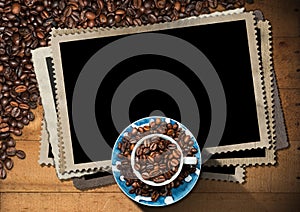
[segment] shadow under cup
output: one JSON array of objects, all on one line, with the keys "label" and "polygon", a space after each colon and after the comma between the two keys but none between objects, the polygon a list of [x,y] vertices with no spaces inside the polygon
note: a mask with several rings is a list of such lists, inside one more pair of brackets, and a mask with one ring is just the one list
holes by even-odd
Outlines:
[{"label": "shadow under cup", "polygon": [[170,183],[176,179],[180,173],[184,164],[196,165],[199,160],[195,157],[183,156],[182,149],[174,139],[166,135],[162,134],[150,134],[140,139],[136,144],[131,154],[131,166],[134,173],[138,178],[140,180],[146,184],[153,186],[162,186],[166,185]]}]

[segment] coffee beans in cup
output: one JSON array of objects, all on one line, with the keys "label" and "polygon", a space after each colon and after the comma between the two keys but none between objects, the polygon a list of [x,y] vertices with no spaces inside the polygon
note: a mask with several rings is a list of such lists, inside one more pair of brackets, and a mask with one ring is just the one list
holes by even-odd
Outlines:
[{"label": "coffee beans in cup", "polygon": [[196,165],[191,165],[183,164],[182,169],[176,179],[168,184],[163,186],[155,186],[149,185],[143,182],[135,175],[131,165],[131,154],[137,142],[146,136],[153,134],[162,134],[170,137],[177,142],[182,151],[182,155],[169,140],[157,137],[149,140],[146,139],[136,150],[136,158],[134,169],[140,173],[144,179],[150,180],[157,183],[170,179],[177,171],[179,164],[178,157],[195,157],[198,151],[194,146],[194,141],[191,136],[186,134],[184,130],[176,122],[172,124],[166,122],[161,118],[157,118],[142,127],[135,127],[129,132],[124,135],[122,139],[117,145],[119,152],[118,157],[121,163],[117,165],[117,167],[126,182],[126,186],[131,187],[129,193],[147,197],[151,197],[152,201],[157,201],[160,196],[172,196],[172,188],[177,188],[182,184],[185,178],[196,171]]},{"label": "coffee beans in cup", "polygon": [[139,172],[143,179],[152,181],[156,183],[161,183],[165,181],[170,179],[178,170],[181,158],[181,153],[175,144],[171,143],[169,140],[163,139],[157,136],[145,140],[142,145],[139,146],[136,151],[134,169]]}]

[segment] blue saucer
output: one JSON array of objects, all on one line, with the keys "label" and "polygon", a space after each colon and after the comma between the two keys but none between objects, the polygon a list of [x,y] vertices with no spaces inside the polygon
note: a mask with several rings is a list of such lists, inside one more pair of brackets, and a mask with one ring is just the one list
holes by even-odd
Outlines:
[{"label": "blue saucer", "polygon": [[[112,153],[112,169],[115,180],[122,191],[131,199],[141,204],[149,206],[164,206],[172,204],[180,200],[186,196],[193,188],[197,182],[199,178],[201,167],[201,158],[200,149],[196,140],[190,132],[185,126],[178,122],[169,118],[162,117],[156,116],[148,117],[139,120],[133,123],[126,128],[119,136],[114,146]],[[118,143],[122,141],[123,136],[129,132],[131,132],[134,127],[137,127],[147,125],[151,122],[155,120],[156,118],[160,118],[161,120],[172,124],[177,123],[182,130],[187,134],[189,134],[194,142],[194,147],[199,151],[195,155],[198,160],[196,167],[196,172],[191,174],[183,180],[183,182],[180,186],[176,188],[172,188],[172,196],[165,196],[167,197],[160,196],[155,202],[151,200],[151,197],[145,197],[138,195],[128,193],[132,186],[127,186],[125,181],[121,175],[120,177],[120,172],[116,166],[121,162],[117,155],[121,152],[118,148]]]}]

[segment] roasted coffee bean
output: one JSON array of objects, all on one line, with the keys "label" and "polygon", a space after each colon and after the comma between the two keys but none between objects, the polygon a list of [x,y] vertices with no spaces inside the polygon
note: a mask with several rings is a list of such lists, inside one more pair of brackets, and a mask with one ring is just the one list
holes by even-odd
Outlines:
[{"label": "roasted coffee bean", "polygon": [[140,165],[137,163],[136,162],[134,166],[135,170],[139,171],[140,169]]},{"label": "roasted coffee bean", "polygon": [[153,151],[155,151],[157,148],[157,144],[156,143],[152,143],[150,146],[150,150]]},{"label": "roasted coffee bean", "polygon": [[152,180],[157,183],[161,183],[165,181],[166,180],[164,176],[163,175],[156,177]]},{"label": "roasted coffee bean", "polygon": [[191,151],[192,154],[195,154],[199,151],[195,148],[192,148]]},{"label": "roasted coffee bean", "polygon": [[166,0],[156,0],[156,6],[157,8],[162,9],[164,8],[166,4]]},{"label": "roasted coffee bean", "polygon": [[20,85],[16,87],[15,90],[17,93],[21,93],[26,91],[27,89],[27,87],[23,85]]},{"label": "roasted coffee bean", "polygon": [[149,139],[146,139],[144,142],[144,147],[148,147],[146,148],[150,147],[150,143],[151,144]]},{"label": "roasted coffee bean", "polygon": [[85,17],[90,20],[94,20],[96,17],[95,13],[94,13],[90,11],[89,11],[85,13]]},{"label": "roasted coffee bean", "polygon": [[28,104],[22,103],[19,105],[18,105],[20,109],[27,110],[30,108]]},{"label": "roasted coffee bean", "polygon": [[157,125],[160,125],[161,121],[160,117],[159,119],[158,117],[155,121],[156,126]]},{"label": "roasted coffee bean", "polygon": [[187,134],[184,138],[184,142],[187,143],[190,141],[190,136],[188,135]]},{"label": "roasted coffee bean", "polygon": [[33,121],[35,117],[33,113],[32,113],[30,110],[27,116],[27,118],[30,120],[28,121]]},{"label": "roasted coffee bean", "polygon": [[7,157],[7,154],[5,150],[7,149],[5,147],[4,149],[4,144],[2,144],[2,151],[4,152],[0,153],[0,160],[4,161]]},{"label": "roasted coffee bean", "polygon": [[141,174],[143,179],[147,180],[151,177],[150,176],[148,172],[144,172]]},{"label": "roasted coffee bean", "polygon": [[24,151],[20,150],[17,150],[16,155],[19,159],[25,159],[26,155]]},{"label": "roasted coffee bean", "polygon": [[0,123],[0,133],[4,133],[9,131],[9,125],[6,123]]},{"label": "roasted coffee bean", "polygon": [[11,131],[14,135],[18,136],[22,135],[22,131],[20,129],[16,128],[15,128],[12,130]]},{"label": "roasted coffee bean", "polygon": [[113,26],[115,23],[115,19],[113,15],[109,15],[107,18],[107,22],[109,26]]},{"label": "roasted coffee bean", "polygon": [[14,139],[11,137],[7,140],[6,144],[9,146],[7,147],[15,147],[16,143]]},{"label": "roasted coffee bean", "polygon": [[14,117],[18,117],[19,116],[21,112],[20,108],[16,107],[14,107],[11,111],[11,116]]},{"label": "roasted coffee bean", "polygon": [[107,22],[107,18],[105,14],[100,14],[99,19],[101,24],[106,24]]},{"label": "roasted coffee bean", "polygon": [[17,126],[16,124],[17,128],[22,129],[23,129],[24,125],[22,122],[17,122]]},{"label": "roasted coffee bean", "polygon": [[174,167],[178,166],[179,165],[179,161],[177,159],[173,158],[170,162],[170,164]]},{"label": "roasted coffee bean", "polygon": [[6,133],[0,133],[0,140],[7,139],[5,138],[9,137],[10,133],[8,132],[4,132]]},{"label": "roasted coffee bean", "polygon": [[[6,177],[6,172],[4,168],[0,168],[0,179],[5,179]],[[0,163],[1,163],[1,162],[0,161]]]},{"label": "roasted coffee bean", "polygon": [[149,14],[147,20],[148,21],[153,24],[154,23],[158,22],[157,21],[157,19],[155,15],[153,14]]},{"label": "roasted coffee bean", "polygon": [[172,143],[168,145],[168,149],[173,150],[177,148],[176,144]]},{"label": "roasted coffee bean", "polygon": [[142,0],[132,0],[133,2],[133,6],[137,9],[139,9],[142,5]]},{"label": "roasted coffee bean", "polygon": [[173,150],[172,154],[174,158],[179,159],[181,156],[181,154],[179,150],[177,149],[175,150]]},{"label": "roasted coffee bean", "polygon": [[155,202],[157,201],[159,197],[159,193],[156,191],[154,191],[151,196],[151,200]]},{"label": "roasted coffee bean", "polygon": [[7,148],[6,152],[8,156],[12,156],[16,155],[16,151],[17,151],[15,147],[10,147],[8,148]]},{"label": "roasted coffee bean", "polygon": [[138,131],[136,128],[133,128],[131,133],[133,134],[131,135],[136,135]]},{"label": "roasted coffee bean", "polygon": [[209,7],[215,9],[218,5],[218,1],[216,0],[208,0]]},{"label": "roasted coffee bean", "polygon": [[3,163],[4,163],[5,168],[9,170],[11,170],[12,169],[14,164],[12,160],[10,158],[6,158]]}]

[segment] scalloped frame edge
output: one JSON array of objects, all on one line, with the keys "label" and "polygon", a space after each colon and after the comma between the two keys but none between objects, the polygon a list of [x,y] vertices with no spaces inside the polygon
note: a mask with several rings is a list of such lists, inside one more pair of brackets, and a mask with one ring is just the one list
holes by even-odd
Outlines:
[{"label": "scalloped frame edge", "polygon": [[[40,141],[40,157],[38,162],[43,165],[61,164],[59,162],[62,155],[62,150],[63,149],[59,148],[57,125],[57,119],[54,101],[54,98],[52,94],[51,85],[47,66],[46,59],[47,57],[51,57],[50,51],[50,47],[42,47],[32,51],[32,59],[35,69],[36,76],[39,84],[40,95],[41,95],[44,112],[44,118],[45,122],[42,122],[42,127]],[[58,166],[56,166],[56,173],[59,179],[68,179],[74,177],[79,177],[85,174],[94,173],[100,169],[93,170],[89,170],[82,172],[61,173],[60,169],[61,165]],[[52,151],[54,158],[51,162],[48,157],[48,150],[49,146],[48,142],[51,143]],[[45,134],[48,133],[48,135]]]},{"label": "scalloped frame edge", "polygon": [[49,136],[50,136],[47,128],[47,124],[45,118],[43,118],[42,123],[40,142],[39,158],[38,163],[41,165],[50,166],[54,166],[54,159],[49,157],[48,158],[49,147],[50,149],[49,142]]},{"label": "scalloped frame edge", "polygon": [[[270,133],[271,145],[269,148],[264,148],[265,152],[265,157],[241,158],[214,159],[210,159],[210,160],[206,162],[205,166],[219,166],[242,165],[248,166],[263,165],[276,165],[276,144],[277,140],[276,135],[276,122],[274,118],[275,113],[274,106],[274,73],[272,57],[272,45],[271,26],[270,22],[266,20],[267,21],[258,21],[257,26],[261,31],[261,59],[263,75],[265,96],[267,104],[266,110],[268,121],[268,129]],[[285,129],[284,123],[281,128]]]}]

